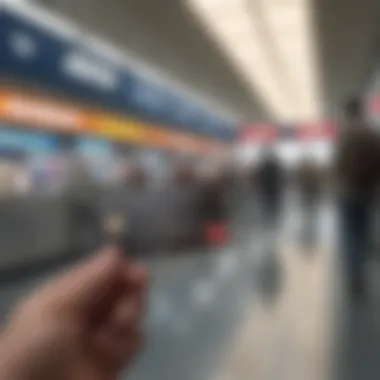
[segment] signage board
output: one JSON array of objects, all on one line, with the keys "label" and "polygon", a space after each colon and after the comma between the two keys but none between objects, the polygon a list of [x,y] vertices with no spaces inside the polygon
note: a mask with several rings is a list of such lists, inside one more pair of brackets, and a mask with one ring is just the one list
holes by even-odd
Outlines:
[{"label": "signage board", "polygon": [[[95,110],[81,108],[71,104],[66,104],[31,93],[22,92],[8,88],[0,89],[0,121],[36,131],[43,131],[66,136],[86,135],[114,142],[170,150],[192,154],[198,154],[203,151],[205,146],[223,149],[225,144],[193,134],[179,132],[161,128],[137,119],[113,113],[106,113]],[[207,151],[212,154],[213,150],[211,148]]]},{"label": "signage board", "polygon": [[299,140],[308,141],[332,140],[336,137],[337,131],[335,126],[332,122],[326,121],[327,122],[311,123],[307,123],[297,126],[297,137]]},{"label": "signage board", "polygon": [[266,144],[274,142],[278,137],[278,128],[272,125],[262,124],[258,124],[256,125],[251,125],[243,127],[240,137],[240,140],[245,143],[260,144]]},{"label": "signage board", "polygon": [[[10,76],[29,83],[50,88],[64,94],[89,101],[94,104],[134,116],[151,123],[164,125],[169,129],[178,129],[207,136],[218,140],[231,141],[231,134],[221,120],[210,111],[208,117],[204,117],[205,112],[201,106],[164,86],[152,81],[133,71],[109,60],[81,42],[67,39],[24,17],[14,13],[8,9],[1,9],[0,14],[0,75]],[[207,121],[211,117],[212,122]]]},{"label": "signage board", "polygon": [[24,80],[54,88],[64,93],[81,97],[103,105],[119,108],[125,108],[125,90],[128,86],[128,73],[104,59],[85,47],[59,37],[44,28],[3,9],[0,13],[0,49],[2,53],[0,57],[0,69],[3,74],[8,74]]},{"label": "signage board", "polygon": [[0,149],[4,149],[21,150],[27,152],[50,153],[56,150],[58,145],[57,139],[53,136],[47,134],[41,133],[34,133],[14,130],[9,126],[1,123],[0,128]]}]

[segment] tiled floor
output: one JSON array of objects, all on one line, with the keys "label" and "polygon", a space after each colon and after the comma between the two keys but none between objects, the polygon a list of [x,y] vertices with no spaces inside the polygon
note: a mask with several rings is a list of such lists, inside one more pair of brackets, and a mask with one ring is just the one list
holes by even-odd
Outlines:
[{"label": "tiled floor", "polygon": [[351,299],[343,292],[341,259],[334,241],[338,233],[334,220],[334,207],[330,206],[321,210],[318,226],[318,248],[311,252],[298,244],[303,222],[301,212],[292,212],[285,221],[284,226],[278,238],[280,256],[283,264],[284,282],[279,296],[274,304],[268,305],[258,303],[256,298],[251,300],[251,311],[238,331],[232,344],[226,352],[223,362],[212,380],[371,380],[380,379],[380,273],[379,246],[375,246],[369,261],[367,277],[369,286],[366,298],[358,303]]},{"label": "tiled floor", "polygon": [[278,256],[281,260],[284,279],[279,297],[273,304],[265,304],[259,305],[256,300],[252,300],[252,308],[245,322],[239,330],[232,345],[227,353],[223,364],[214,379],[218,380],[321,380],[329,378],[332,354],[332,345],[334,324],[331,288],[335,281],[334,276],[336,272],[333,257],[326,249],[317,249],[306,252],[304,248],[289,245],[278,250]]}]

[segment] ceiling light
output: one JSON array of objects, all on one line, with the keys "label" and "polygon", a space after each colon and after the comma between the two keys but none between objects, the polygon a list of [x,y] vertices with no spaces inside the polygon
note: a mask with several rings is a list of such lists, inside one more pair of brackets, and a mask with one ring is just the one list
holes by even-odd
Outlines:
[{"label": "ceiling light", "polygon": [[254,94],[258,92],[276,119],[287,122],[302,119],[312,120],[319,116],[319,94],[316,62],[311,17],[311,0],[278,1],[274,0],[188,0],[189,7],[207,27],[219,45],[225,50],[226,54]]}]

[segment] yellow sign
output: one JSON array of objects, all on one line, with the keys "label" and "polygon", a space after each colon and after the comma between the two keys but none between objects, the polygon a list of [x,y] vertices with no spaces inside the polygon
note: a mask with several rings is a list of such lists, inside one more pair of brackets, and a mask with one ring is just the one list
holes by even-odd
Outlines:
[{"label": "yellow sign", "polygon": [[34,94],[3,87],[0,91],[0,120],[21,125],[27,127],[44,129],[53,132],[64,132],[76,134],[89,134],[123,143],[135,144],[163,149],[167,149],[188,154],[200,154],[211,155],[220,149],[224,150],[226,146],[222,144],[216,143],[209,139],[199,137],[195,135],[176,132],[160,126],[154,125],[128,117],[115,114],[109,114],[64,103]]},{"label": "yellow sign", "polygon": [[137,121],[129,120],[128,119],[115,116],[106,116],[100,115],[93,118],[93,130],[95,134],[103,137],[108,138],[122,142],[139,143],[145,143],[147,138],[147,129]]}]

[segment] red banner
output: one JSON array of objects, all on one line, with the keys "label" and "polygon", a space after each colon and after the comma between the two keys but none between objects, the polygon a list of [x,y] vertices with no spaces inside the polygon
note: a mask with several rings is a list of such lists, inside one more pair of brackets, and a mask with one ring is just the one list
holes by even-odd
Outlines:
[{"label": "red banner", "polygon": [[247,142],[263,144],[274,142],[278,137],[278,128],[272,125],[258,124],[256,125],[246,126],[242,128],[241,134],[239,138],[241,142]]},{"label": "red banner", "polygon": [[369,100],[368,111],[369,111],[369,115],[371,118],[373,120],[377,122],[379,121],[380,117],[380,95],[379,93],[375,93],[373,94],[372,94]]},{"label": "red banner", "polygon": [[303,124],[298,126],[297,129],[297,136],[298,140],[318,141],[319,140],[331,140],[335,138],[337,133],[335,125],[331,122],[322,122],[318,123]]}]

